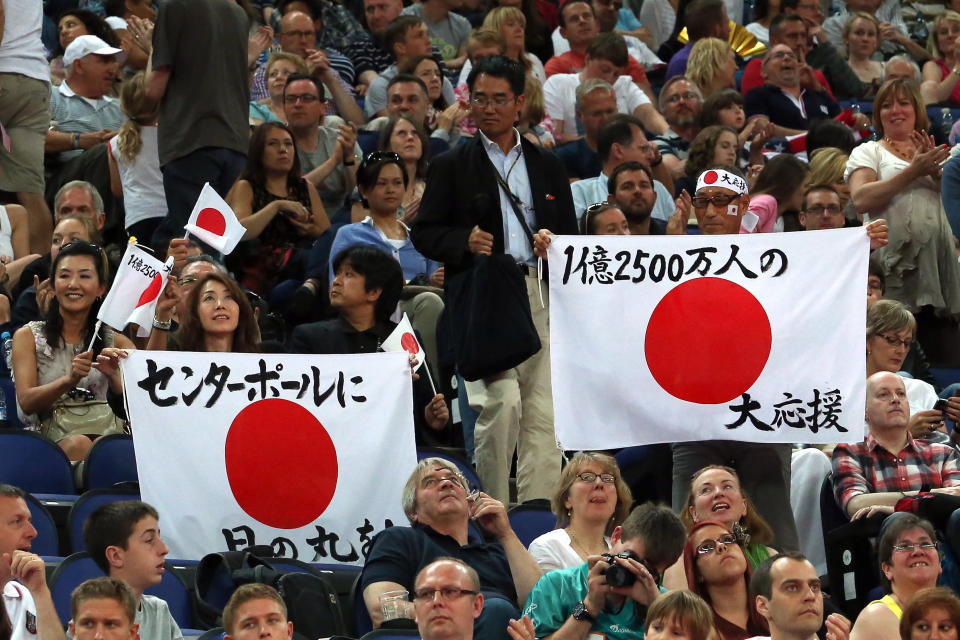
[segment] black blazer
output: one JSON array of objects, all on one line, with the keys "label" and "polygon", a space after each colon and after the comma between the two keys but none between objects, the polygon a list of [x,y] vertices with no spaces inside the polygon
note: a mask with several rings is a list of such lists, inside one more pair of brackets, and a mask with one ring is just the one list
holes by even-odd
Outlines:
[{"label": "black blazer", "polygon": [[[494,171],[478,132],[474,138],[437,157],[430,163],[424,193],[411,232],[412,242],[423,255],[444,264],[448,276],[472,265],[472,255],[469,251],[468,240],[471,230],[477,225],[494,236],[494,254],[505,252],[499,190]],[[532,232],[545,228],[557,234],[577,234],[577,221],[568,180],[562,165],[555,156],[521,136],[521,143],[534,201],[536,225]]]}]

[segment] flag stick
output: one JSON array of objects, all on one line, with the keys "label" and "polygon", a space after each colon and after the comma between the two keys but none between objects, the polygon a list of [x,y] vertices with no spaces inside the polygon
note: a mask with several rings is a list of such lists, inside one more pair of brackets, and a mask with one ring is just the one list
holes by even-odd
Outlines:
[{"label": "flag stick", "polygon": [[92,350],[100,329],[102,325],[102,321],[98,320],[95,326],[95,329],[93,333],[93,336],[88,347],[87,351]]},{"label": "flag stick", "polygon": [[430,383],[434,397],[438,394],[433,380],[431,375],[429,366],[425,360],[423,366],[427,374],[428,380]]}]

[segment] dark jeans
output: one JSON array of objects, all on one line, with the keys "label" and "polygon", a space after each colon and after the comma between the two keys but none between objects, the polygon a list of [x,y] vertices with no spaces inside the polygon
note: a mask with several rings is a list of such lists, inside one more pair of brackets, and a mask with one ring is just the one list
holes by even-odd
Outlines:
[{"label": "dark jeans", "polygon": [[[212,188],[224,198],[246,164],[246,155],[230,149],[211,147],[204,147],[166,164],[162,168],[164,190],[167,203],[168,213],[154,233],[152,244],[158,255],[165,255],[170,239],[184,236],[184,227],[187,222],[205,183],[209,182]],[[205,251],[215,254],[215,251],[201,243]]]}]

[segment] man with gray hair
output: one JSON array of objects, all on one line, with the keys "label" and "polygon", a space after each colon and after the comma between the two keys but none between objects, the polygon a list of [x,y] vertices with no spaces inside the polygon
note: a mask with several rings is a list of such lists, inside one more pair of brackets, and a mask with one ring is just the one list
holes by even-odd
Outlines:
[{"label": "man with gray hair", "polygon": [[601,128],[617,114],[617,100],[613,85],[603,79],[589,78],[580,83],[576,90],[575,97],[576,118],[583,129],[583,136],[556,148],[555,154],[562,162],[569,178],[573,180],[597,176],[603,169],[597,153],[597,141]]},{"label": "man with gray hair", "polygon": [[881,85],[892,79],[903,78],[913,81],[919,86],[922,81],[921,69],[917,63],[907,54],[896,54],[886,61],[883,68]]},{"label": "man with gray hair", "polygon": [[[397,590],[414,591],[416,575],[424,568],[439,557],[452,557],[463,561],[478,573],[481,592],[485,598],[483,609],[474,626],[474,636],[485,638],[507,638],[508,620],[519,618],[518,604],[523,602],[542,573],[537,564],[512,529],[503,504],[482,492],[471,493],[465,478],[451,461],[441,458],[426,458],[419,463],[403,487],[403,508],[412,525],[388,527],[374,539],[361,576],[363,597],[374,626],[379,627],[383,620],[379,598],[385,592]],[[469,535],[471,518],[493,538],[494,542],[485,542]]]},{"label": "man with gray hair", "polygon": [[652,139],[661,155],[663,162],[675,179],[683,175],[685,162],[689,154],[689,145],[699,132],[699,119],[702,108],[703,96],[698,86],[684,76],[674,76],[667,80],[658,97],[659,109],[669,126],[668,130]]},{"label": "man with gray hair", "polygon": [[73,180],[63,185],[57,192],[54,198],[54,220],[57,225],[64,217],[73,216],[87,218],[91,220],[95,229],[101,231],[105,224],[106,219],[103,200],[96,188],[88,182],[83,180]]}]

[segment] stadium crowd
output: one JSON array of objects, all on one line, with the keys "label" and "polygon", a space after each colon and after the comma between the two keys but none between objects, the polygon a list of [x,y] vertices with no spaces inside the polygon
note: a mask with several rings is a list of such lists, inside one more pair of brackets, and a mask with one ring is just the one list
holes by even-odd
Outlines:
[{"label": "stadium crowd", "polygon": [[[12,335],[8,364],[16,387],[16,422],[58,444],[79,465],[98,436],[128,431],[119,366],[130,350],[347,354],[378,351],[405,312],[421,340],[431,376],[414,376],[414,422],[417,445],[463,448],[484,489],[476,493],[456,466],[441,458],[422,459],[403,489],[403,506],[411,526],[391,526],[374,539],[359,584],[373,626],[384,624],[383,594],[403,589],[423,638],[586,638],[793,639],[958,638],[960,601],[950,590],[960,584],[960,531],[949,517],[960,496],[960,379],[935,379],[931,369],[960,372],[960,65],[960,2],[916,7],[885,0],[342,0],[0,0],[0,330]],[[550,374],[549,304],[537,269],[554,235],[631,235],[799,233],[864,226],[871,245],[866,318],[866,439],[822,449],[732,441],[696,441],[640,448],[618,461],[601,451],[565,455],[556,447]],[[153,507],[133,501],[98,509],[85,526],[86,545],[106,577],[86,582],[73,593],[69,635],[86,640],[178,640],[183,637],[162,600],[146,594],[167,554]],[[819,486],[830,473],[835,504],[850,521],[877,521],[875,555],[885,595],[846,618],[823,597],[824,539],[791,506],[791,489]],[[0,484],[0,640],[65,637],[31,541],[36,536],[22,491]],[[100,325],[96,317],[127,243],[134,240],[174,266],[146,337]],[[292,638],[284,600],[268,587],[243,587],[222,614],[227,638]],[[244,230],[240,245],[226,256],[183,232],[205,183],[226,199]],[[525,546],[509,524],[507,505],[549,499],[558,527]],[[518,331],[526,311],[525,340],[540,346],[503,355],[470,313]],[[92,412],[82,424],[64,417],[77,404]],[[466,294],[482,288],[487,299],[465,306]]]}]

